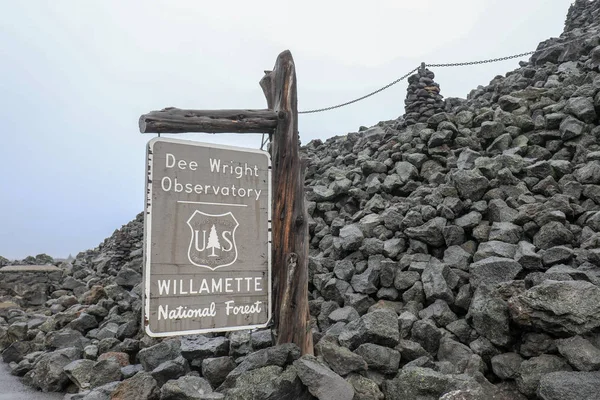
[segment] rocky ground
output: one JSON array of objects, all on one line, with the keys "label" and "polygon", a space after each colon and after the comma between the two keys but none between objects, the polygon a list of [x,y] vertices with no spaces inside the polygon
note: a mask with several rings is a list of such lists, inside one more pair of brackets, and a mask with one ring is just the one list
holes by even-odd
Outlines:
[{"label": "rocky ground", "polygon": [[[295,345],[272,346],[270,331],[244,331],[156,340],[140,331],[143,215],[121,228],[96,249],[79,254],[74,262],[60,264],[59,279],[47,272],[35,275],[18,291],[6,289],[1,307],[0,344],[3,359],[25,383],[41,390],[67,392],[65,399],[80,400],[134,399],[323,400],[444,400],[597,399],[600,385],[600,105],[600,1],[577,0],[570,8],[562,36],[540,44],[539,51],[520,67],[472,91],[466,99],[442,99],[432,71],[422,71],[411,78],[407,99],[408,117],[390,121],[346,135],[308,143],[302,150],[309,163],[306,179],[310,227],[310,307],[316,356],[302,356]],[[43,285],[47,298],[26,294],[34,284]]]}]

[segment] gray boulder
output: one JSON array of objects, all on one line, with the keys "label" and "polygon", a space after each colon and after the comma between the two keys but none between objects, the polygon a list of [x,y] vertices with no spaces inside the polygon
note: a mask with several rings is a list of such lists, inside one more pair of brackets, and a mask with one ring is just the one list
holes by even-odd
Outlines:
[{"label": "gray boulder", "polygon": [[475,287],[482,285],[491,285],[512,280],[521,272],[522,268],[520,264],[512,259],[497,257],[490,257],[477,262],[470,265],[469,268],[471,275],[471,284]]},{"label": "gray boulder", "polygon": [[63,369],[72,362],[80,358],[81,354],[81,350],[72,347],[60,349],[52,352],[43,354],[36,363],[34,368],[24,376],[24,383],[30,386],[38,388],[45,392],[56,392],[63,391],[69,383],[69,378]]},{"label": "gray boulder", "polygon": [[363,343],[373,343],[385,346],[393,347],[398,344],[400,337],[398,321],[398,316],[394,311],[387,309],[377,309],[364,315],[359,319],[351,322],[346,325],[338,337],[340,344],[352,350],[356,348]]},{"label": "gray boulder", "polygon": [[520,367],[524,360],[518,353],[504,353],[495,356],[491,358],[491,364],[494,374],[498,377],[503,380],[514,379],[519,376]]},{"label": "gray boulder", "polygon": [[364,238],[364,234],[357,224],[351,224],[353,225],[348,225],[340,229],[339,236],[341,241],[341,245],[344,250],[351,251],[358,250],[362,244]]},{"label": "gray boulder", "polygon": [[516,379],[517,386],[520,392],[528,396],[535,396],[540,380],[543,376],[552,372],[561,371],[570,371],[572,370],[565,360],[557,356],[544,354],[537,357],[534,357],[523,362],[520,367],[519,371],[519,375]]},{"label": "gray boulder", "polygon": [[166,361],[173,360],[181,355],[181,345],[179,340],[168,340],[147,348],[140,350],[138,357],[145,370],[149,372],[153,370]]},{"label": "gray boulder", "polygon": [[309,355],[305,355],[294,362],[294,367],[296,367],[298,376],[304,385],[308,387],[309,392],[314,396],[320,400],[352,400],[355,393],[352,385],[336,374],[325,365],[321,363],[313,356]]},{"label": "gray boulder", "polygon": [[372,380],[357,374],[353,374],[346,379],[353,387],[355,392],[355,396],[352,400],[384,400],[384,396],[376,382]]},{"label": "gray boulder", "polygon": [[317,355],[323,358],[327,365],[336,373],[342,376],[346,376],[352,372],[367,371],[367,364],[361,356],[352,352],[348,348],[340,346],[329,340],[323,339],[316,345]]},{"label": "gray boulder", "polygon": [[551,221],[541,227],[539,231],[535,234],[533,242],[535,246],[541,249],[548,249],[552,247],[564,245],[570,245],[574,239],[573,233],[569,230],[561,223],[557,221]]},{"label": "gray boulder", "polygon": [[439,247],[445,244],[443,232],[447,222],[446,218],[437,217],[428,221],[424,224],[418,227],[406,228],[405,233],[409,238],[416,239],[435,247]]},{"label": "gray boulder", "polygon": [[555,281],[547,280],[519,295],[510,298],[508,302],[511,317],[513,321],[522,326],[538,328],[549,333],[579,335],[587,333],[600,326],[600,288],[588,282],[582,281]]},{"label": "gray boulder", "polygon": [[213,389],[207,380],[201,377],[191,376],[184,376],[177,379],[166,382],[161,388],[160,400],[202,400],[210,398],[205,395],[213,392]]},{"label": "gray boulder", "polygon": [[437,400],[444,395],[455,390],[470,390],[477,393],[481,396],[483,394],[481,385],[473,378],[467,375],[446,375],[428,368],[414,367],[406,368],[405,366],[394,379],[383,381],[382,388],[386,400]]},{"label": "gray boulder", "polygon": [[489,286],[484,285],[478,287],[472,299],[468,314],[468,318],[476,331],[495,345],[504,346],[508,345],[512,340],[509,326],[510,318],[508,306],[507,304],[496,291],[492,290]]},{"label": "gray boulder", "polygon": [[228,356],[223,357],[209,358],[202,360],[202,376],[208,380],[212,386],[217,387],[222,384],[225,380],[227,376],[236,366],[236,364],[232,358]]},{"label": "gray boulder", "polygon": [[600,369],[600,350],[587,340],[580,336],[576,336],[566,339],[561,339],[556,341],[557,348],[561,355],[566,358],[570,365],[579,371],[594,371]]},{"label": "gray boulder", "polygon": [[456,188],[458,191],[461,198],[469,199],[473,201],[477,201],[481,199],[489,187],[489,180],[474,170],[458,170],[452,175],[452,179]]},{"label": "gray boulder", "polygon": [[400,352],[397,350],[382,346],[370,343],[366,343],[359,346],[355,351],[356,354],[363,358],[368,366],[369,370],[374,370],[379,371],[385,374],[396,374],[398,370],[401,357]]},{"label": "gray boulder", "polygon": [[600,388],[600,372],[552,372],[541,377],[537,394],[542,400],[594,400],[598,399],[598,388]]}]

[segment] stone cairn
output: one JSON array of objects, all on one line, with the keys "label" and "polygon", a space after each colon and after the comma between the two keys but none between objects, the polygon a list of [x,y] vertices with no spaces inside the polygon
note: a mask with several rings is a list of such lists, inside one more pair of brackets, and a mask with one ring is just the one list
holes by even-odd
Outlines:
[{"label": "stone cairn", "polygon": [[420,122],[425,122],[433,115],[444,111],[444,103],[443,96],[440,95],[440,89],[439,84],[434,81],[435,74],[426,68],[423,62],[419,70],[408,78],[409,85],[407,90],[408,94],[405,100],[405,115],[404,117],[406,125],[413,125]]}]

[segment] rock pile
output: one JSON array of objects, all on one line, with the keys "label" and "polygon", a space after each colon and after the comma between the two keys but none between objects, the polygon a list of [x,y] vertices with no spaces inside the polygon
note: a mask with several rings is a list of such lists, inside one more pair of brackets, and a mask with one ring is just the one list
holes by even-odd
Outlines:
[{"label": "rock pile", "polygon": [[[559,44],[598,29],[597,20],[576,27],[568,17],[565,34],[540,46],[540,51],[517,69],[471,92],[467,99],[446,101],[441,111],[399,130],[398,121],[383,122],[361,132],[308,143],[302,150],[309,162],[306,177],[310,238],[310,313],[316,356],[301,356],[295,344],[272,346],[270,331],[242,331],[156,340],[146,337],[139,327],[143,217],[142,213],[96,249],[79,254],[72,264],[63,264],[64,281],[52,290],[42,308],[0,307],[0,344],[4,361],[29,384],[46,391],[67,391],[66,399],[194,399],[447,400],[596,399],[600,380],[600,73],[594,57],[600,50],[600,36],[543,50],[544,46]],[[600,10],[600,1],[574,3],[571,10]],[[586,13],[571,11],[569,15],[578,20]]]},{"label": "rock pile", "polygon": [[405,100],[405,112],[404,119],[406,125],[412,125],[418,122],[426,122],[430,117],[443,111],[445,104],[443,98],[440,94],[440,86],[433,80],[435,76],[433,72],[423,66],[417,72],[408,78],[408,83],[407,96]]}]

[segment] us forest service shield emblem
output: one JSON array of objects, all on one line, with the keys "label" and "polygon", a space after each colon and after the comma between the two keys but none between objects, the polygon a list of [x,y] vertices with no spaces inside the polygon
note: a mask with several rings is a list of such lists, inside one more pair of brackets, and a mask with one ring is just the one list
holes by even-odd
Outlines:
[{"label": "us forest service shield emblem", "polygon": [[186,222],[190,228],[190,243],[188,249],[188,260],[195,266],[207,268],[213,270],[231,265],[238,259],[238,253],[235,238],[235,234],[239,224],[234,215],[230,212],[222,214],[210,214],[196,210]]}]

